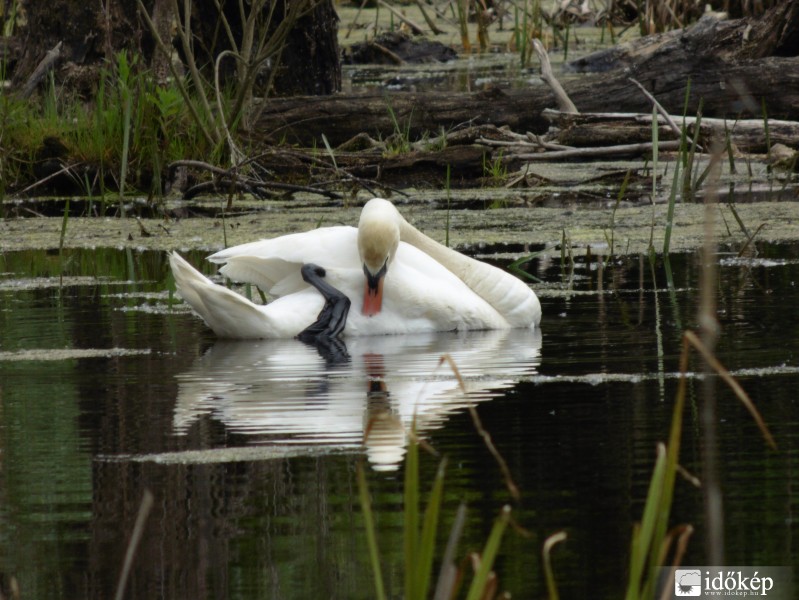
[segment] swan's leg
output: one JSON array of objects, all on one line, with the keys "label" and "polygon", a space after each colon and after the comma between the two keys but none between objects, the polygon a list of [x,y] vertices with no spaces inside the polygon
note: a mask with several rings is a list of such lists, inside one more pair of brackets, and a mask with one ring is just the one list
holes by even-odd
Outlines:
[{"label": "swan's leg", "polygon": [[314,323],[302,331],[297,337],[302,341],[309,343],[315,343],[322,339],[333,339],[339,337],[345,326],[351,302],[347,296],[324,280],[325,270],[314,264],[305,264],[301,270],[302,278],[320,292],[325,300],[325,304]]}]

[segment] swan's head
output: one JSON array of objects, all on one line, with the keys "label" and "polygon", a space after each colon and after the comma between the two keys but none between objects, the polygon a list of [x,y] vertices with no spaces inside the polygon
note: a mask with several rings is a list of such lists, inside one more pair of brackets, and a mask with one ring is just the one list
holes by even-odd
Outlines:
[{"label": "swan's head", "polygon": [[386,200],[376,198],[369,201],[362,210],[358,228],[358,248],[366,279],[362,312],[369,317],[381,311],[384,278],[393,260],[400,242],[400,216],[393,204]]}]

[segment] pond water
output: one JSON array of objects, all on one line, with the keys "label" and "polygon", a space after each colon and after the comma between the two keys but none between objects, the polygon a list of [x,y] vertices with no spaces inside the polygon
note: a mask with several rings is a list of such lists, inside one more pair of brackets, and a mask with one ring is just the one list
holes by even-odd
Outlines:
[{"label": "pond water", "polygon": [[[162,252],[126,250],[10,251],[0,255],[0,590],[18,586],[23,598],[108,598],[114,595],[132,530],[146,489],[155,498],[128,581],[126,598],[372,598],[373,588],[356,480],[357,464],[366,464],[390,596],[401,597],[403,432],[416,413],[419,433],[448,460],[441,531],[447,532],[462,500],[469,508],[459,556],[481,548],[501,507],[509,502],[526,536],[509,529],[496,567],[501,587],[521,598],[546,594],[539,552],[546,537],[563,529],[569,537],[553,551],[553,567],[564,598],[621,597],[625,588],[630,532],[641,515],[657,442],[666,439],[675,394],[682,329],[695,327],[698,268],[695,254],[672,255],[673,286],[667,286],[663,265],[634,257],[603,265],[578,263],[572,277],[557,261],[531,263],[545,314],[541,331],[486,332],[347,340],[348,361],[296,342],[220,342],[168,292],[168,264]],[[747,411],[718,383],[720,459],[725,508],[727,564],[796,566],[799,553],[793,543],[799,472],[799,318],[799,246],[760,245],[754,259],[722,254],[718,291],[721,332],[717,354],[755,401],[781,448],[769,451]],[[704,564],[702,492],[678,478],[672,521],[696,526],[685,563]],[[691,472],[700,474],[699,379],[691,376],[680,463]],[[471,402],[522,493],[518,503],[511,498],[496,461],[478,433],[468,407]],[[423,453],[421,469],[425,489],[431,482],[439,459]],[[439,364],[442,353],[450,354],[464,380],[465,396],[448,364]],[[189,259],[199,265],[203,255],[190,252]]]}]

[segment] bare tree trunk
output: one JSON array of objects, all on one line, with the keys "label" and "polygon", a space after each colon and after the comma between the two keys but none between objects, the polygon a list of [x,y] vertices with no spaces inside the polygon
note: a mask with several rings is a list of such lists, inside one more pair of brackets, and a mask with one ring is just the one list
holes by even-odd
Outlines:
[{"label": "bare tree trunk", "polygon": [[329,95],[341,90],[341,81],[340,57],[337,39],[338,17],[330,0],[323,0],[311,14],[301,19],[289,35],[279,64],[274,83],[274,91],[280,96],[309,95]]},{"label": "bare tree trunk", "polygon": [[[167,57],[157,50],[152,38],[137,13],[137,3],[132,0],[22,0],[27,19],[17,36],[19,42],[13,45],[15,64],[12,83],[16,88],[26,81],[48,52],[62,41],[61,54],[56,72],[58,81],[68,80],[88,95],[96,81],[96,72],[84,85],[78,79],[86,68],[95,68],[124,48],[141,56],[144,64],[150,64],[159,80],[163,79],[167,71]],[[301,18],[289,34],[277,71],[271,79],[269,70],[265,69],[258,92],[263,93],[270,80],[279,95],[301,94],[312,95],[330,94],[340,89],[341,85],[337,32],[338,18],[331,0],[317,0],[312,13]],[[204,66],[209,81],[213,81],[213,61],[221,52],[231,48],[218,16],[217,0],[192,0],[192,31],[198,63]],[[168,43],[171,38],[172,0],[142,0],[163,40]],[[242,24],[238,1],[221,2],[235,36],[241,34]],[[272,27],[280,23],[289,0],[270,0],[275,3]],[[235,73],[236,64],[232,59],[223,61],[222,79]],[[12,45],[6,42],[2,48],[4,56]]]},{"label": "bare tree trunk", "polygon": [[[288,36],[282,53],[266,65],[256,84],[255,93],[264,96],[272,93],[284,96],[300,94],[307,95],[323,95],[333,93],[341,89],[340,68],[337,35],[338,18],[331,0],[317,0],[313,11],[299,20]],[[198,63],[205,66],[207,79],[213,80],[213,67],[216,57],[231,47],[218,15],[217,0],[192,0],[192,29],[195,36],[195,51]],[[238,40],[242,39],[243,25],[238,2],[223,2],[222,7],[234,37]],[[270,10],[274,10],[270,27],[270,32],[283,20],[289,0],[271,0],[264,9],[265,20]],[[236,65],[234,59],[227,59],[222,62],[220,74],[223,81],[235,77]],[[273,78],[271,71],[276,65],[277,69]],[[266,90],[271,80],[273,90]]]},{"label": "bare tree trunk", "polygon": [[[22,51],[12,77],[12,85],[17,86],[28,79],[47,52],[61,42],[61,64],[81,66],[97,65],[123,48],[141,52],[142,30],[137,17],[135,3],[116,0],[52,0],[45,2],[38,0],[23,0],[26,20],[18,33],[21,43]],[[59,74],[57,80],[72,75],[69,70]]]}]

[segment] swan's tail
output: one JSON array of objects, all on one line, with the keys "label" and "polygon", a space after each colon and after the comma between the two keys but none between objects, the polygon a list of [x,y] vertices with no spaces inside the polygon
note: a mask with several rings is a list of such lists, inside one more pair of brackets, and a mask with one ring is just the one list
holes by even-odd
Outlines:
[{"label": "swan's tail", "polygon": [[268,318],[259,306],[223,286],[215,284],[194,268],[176,252],[170,252],[169,258],[178,294],[200,315],[205,322],[219,337],[240,339],[272,337]]}]

